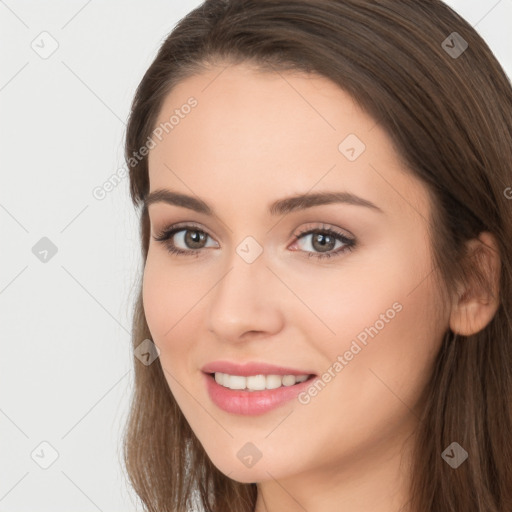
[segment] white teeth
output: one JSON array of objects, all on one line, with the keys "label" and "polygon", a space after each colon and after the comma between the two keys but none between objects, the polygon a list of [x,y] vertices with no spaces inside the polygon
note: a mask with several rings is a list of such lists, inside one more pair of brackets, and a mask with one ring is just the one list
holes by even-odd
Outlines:
[{"label": "white teeth", "polygon": [[267,375],[266,378],[266,388],[269,389],[274,389],[282,386],[282,380],[281,376],[277,375]]},{"label": "white teeth", "polygon": [[284,375],[282,379],[282,384],[285,386],[290,386],[295,384],[295,376],[293,375]]},{"label": "white teeth", "polygon": [[227,378],[229,378],[228,382],[228,386],[230,389],[237,390],[241,390],[245,389],[247,380],[246,377],[242,376],[237,376],[231,375]]},{"label": "white teeth", "polygon": [[222,386],[235,390],[242,390],[247,389],[250,391],[255,391],[269,389],[275,389],[284,386],[291,386],[297,383],[303,382],[308,379],[308,375],[302,375],[298,376],[292,375],[263,375],[247,376],[249,377],[225,374],[220,372],[215,372],[215,381]]},{"label": "white teeth", "polygon": [[248,389],[255,390],[264,390],[266,387],[266,377],[263,375],[258,375],[254,376],[250,376],[246,377],[246,385]]}]

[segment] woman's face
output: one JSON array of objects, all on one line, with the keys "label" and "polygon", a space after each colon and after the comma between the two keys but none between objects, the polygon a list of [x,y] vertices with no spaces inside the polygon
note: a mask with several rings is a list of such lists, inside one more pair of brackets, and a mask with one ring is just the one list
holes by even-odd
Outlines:
[{"label": "woman's face", "polygon": [[[160,189],[191,198],[185,201],[156,200],[147,205],[152,229],[142,287],[145,314],[169,386],[185,417],[216,467],[235,481],[257,482],[325,471],[361,467],[395,456],[401,444],[417,423],[418,402],[450,318],[437,289],[427,229],[431,205],[425,186],[404,169],[385,131],[332,82],[317,75],[259,72],[245,65],[215,68],[181,82],[167,97],[157,122],[149,155],[150,194]],[[328,201],[284,199],[327,193],[341,195]],[[164,242],[154,239],[171,227],[180,228]],[[300,383],[282,375],[312,376]],[[247,387],[282,387],[265,390],[230,389]],[[280,368],[257,368],[256,364],[274,365]],[[230,376],[209,376],[216,370]],[[186,254],[169,253],[172,246]]]}]

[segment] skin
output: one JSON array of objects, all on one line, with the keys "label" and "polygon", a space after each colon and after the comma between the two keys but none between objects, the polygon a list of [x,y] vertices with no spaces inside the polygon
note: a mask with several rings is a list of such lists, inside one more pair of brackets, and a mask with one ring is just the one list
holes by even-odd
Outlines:
[{"label": "skin", "polygon": [[[215,466],[237,482],[258,482],[257,512],[285,510],[383,512],[406,510],[411,443],[418,423],[420,395],[425,386],[446,328],[477,331],[489,321],[497,307],[473,302],[468,307],[447,303],[436,284],[426,220],[430,214],[430,202],[426,187],[404,168],[386,133],[335,84],[318,75],[264,72],[245,65],[216,67],[180,82],[166,98],[157,123],[164,122],[193,95],[199,104],[149,152],[150,191],[163,188],[202,198],[218,215],[210,216],[163,202],[150,204],[151,237],[143,281],[143,298],[146,317],[169,386],[182,411]],[[285,365],[321,375],[350,347],[357,335],[374,324],[396,302],[403,307],[367,344],[306,406],[294,399],[260,416],[233,415],[218,408],[208,397],[200,368],[213,360],[254,361]],[[350,192],[376,203],[384,212],[349,204],[320,205],[273,218],[266,206],[277,199],[320,190]],[[208,235],[198,256],[169,254],[165,243],[153,238],[170,225],[191,221]],[[296,241],[298,230],[321,228],[323,223],[356,240],[354,250],[320,260],[313,257],[321,252],[310,234]],[[355,161],[349,161],[337,148],[348,134],[355,134],[367,147]],[[250,265],[236,253],[236,247],[249,235],[264,249],[261,255]],[[249,469],[236,456],[246,442],[254,443],[263,457]],[[183,230],[172,239],[182,251],[195,248],[184,244]],[[344,245],[328,246],[331,253]]]}]

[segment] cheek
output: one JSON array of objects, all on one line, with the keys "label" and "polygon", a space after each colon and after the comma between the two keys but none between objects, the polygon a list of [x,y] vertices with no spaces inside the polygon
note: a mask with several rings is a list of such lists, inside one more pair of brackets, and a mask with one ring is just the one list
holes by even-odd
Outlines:
[{"label": "cheek", "polygon": [[[368,262],[357,271],[347,273],[346,286],[343,290],[330,289],[329,293],[336,305],[334,309],[328,308],[327,322],[337,334],[323,339],[322,350],[330,362],[331,370],[337,377],[331,388],[334,396],[345,397],[350,404],[351,412],[363,419],[370,411],[384,418],[405,403],[410,407],[414,405],[429,376],[446,327],[441,314],[440,297],[435,285],[426,248],[404,258],[406,253],[391,247],[379,252],[378,261]],[[350,397],[359,397],[354,402]]]},{"label": "cheek", "polygon": [[169,312],[173,310],[171,299],[175,295],[169,292],[169,286],[174,286],[169,281],[168,277],[163,271],[163,266],[156,258],[151,255],[151,249],[150,249],[144,270],[142,288],[142,295],[145,317],[154,340],[159,346],[166,329],[170,328],[169,319]]},{"label": "cheek", "polygon": [[164,254],[158,249],[152,254],[150,249],[144,270],[142,292],[145,315],[150,330],[156,341],[162,343],[172,339],[176,331],[190,315],[194,313],[195,306],[204,293],[204,286],[201,279],[191,276],[189,271],[169,262]]},{"label": "cheek", "polygon": [[215,280],[208,276],[208,269],[202,275],[198,265],[194,271],[178,263],[170,262],[167,255],[157,250],[148,254],[143,276],[142,295],[146,320],[154,342],[160,351],[160,362],[170,389],[186,416],[193,405],[190,401],[190,395],[184,391],[184,385],[190,393],[200,384],[199,380],[191,379],[191,375],[196,375],[198,371],[194,358],[201,321],[204,321],[208,299],[205,295],[213,287]]},{"label": "cheek", "polygon": [[[343,345],[343,340],[354,337],[376,323],[379,331],[390,322],[399,323],[405,315],[397,311],[410,303],[409,310],[424,292],[420,286],[417,293],[410,293],[429,272],[426,254],[421,252],[411,255],[401,250],[400,241],[391,243],[388,238],[387,243],[376,244],[369,250],[362,251],[332,267],[317,269],[314,275],[309,271],[293,276],[294,290],[316,316],[308,315],[310,326],[319,332],[314,340],[321,336],[332,346],[338,339]],[[420,301],[428,301],[431,297],[422,297]],[[423,307],[424,303],[417,306]]]}]

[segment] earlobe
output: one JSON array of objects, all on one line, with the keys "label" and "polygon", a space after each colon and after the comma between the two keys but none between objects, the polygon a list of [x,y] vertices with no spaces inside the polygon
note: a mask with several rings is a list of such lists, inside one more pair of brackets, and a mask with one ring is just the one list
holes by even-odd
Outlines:
[{"label": "earlobe", "polygon": [[453,300],[450,318],[450,329],[455,333],[466,336],[472,335],[484,329],[493,318],[499,306],[499,293],[501,262],[498,246],[495,238],[490,232],[482,232],[477,239],[473,239],[468,242],[469,257],[478,267],[483,279],[478,279],[479,273],[471,272],[470,280],[464,289],[460,291]]}]

